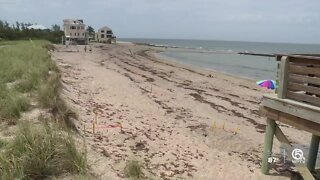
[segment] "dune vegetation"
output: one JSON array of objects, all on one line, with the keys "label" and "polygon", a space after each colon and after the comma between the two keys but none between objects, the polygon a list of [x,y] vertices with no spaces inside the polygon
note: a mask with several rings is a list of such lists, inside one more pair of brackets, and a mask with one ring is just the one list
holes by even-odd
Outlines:
[{"label": "dune vegetation", "polygon": [[[75,114],[68,108],[60,97],[59,93],[60,89],[60,76],[58,68],[51,59],[48,49],[52,49],[52,45],[47,41],[30,41],[0,41],[0,123],[9,126],[17,126],[16,130],[13,137],[7,138],[0,136],[0,179],[43,179],[49,177],[55,177],[67,173],[84,175],[86,172],[86,156],[85,148],[77,148],[72,129],[67,127],[72,127],[71,117],[75,117]],[[44,117],[40,116],[35,120],[24,120],[23,115],[35,109],[39,109],[48,114]]]}]

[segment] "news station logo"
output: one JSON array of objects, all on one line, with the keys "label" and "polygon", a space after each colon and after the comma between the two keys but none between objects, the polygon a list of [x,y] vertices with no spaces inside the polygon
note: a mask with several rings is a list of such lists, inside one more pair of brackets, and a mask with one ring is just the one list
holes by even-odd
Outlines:
[{"label": "news station logo", "polygon": [[[291,162],[295,164],[298,163],[305,163],[305,158],[303,154],[303,151],[301,149],[295,148],[292,152],[291,154],[292,160]],[[286,150],[285,149],[281,149],[281,154],[280,156],[282,157],[276,156],[272,156],[268,158],[268,162],[271,163],[279,163],[281,162],[286,163],[288,158],[286,152]]]},{"label": "news station logo", "polygon": [[297,149],[297,148],[293,150],[291,154],[293,159],[292,162],[295,163],[305,163],[305,157],[303,155],[303,151],[301,149]]}]

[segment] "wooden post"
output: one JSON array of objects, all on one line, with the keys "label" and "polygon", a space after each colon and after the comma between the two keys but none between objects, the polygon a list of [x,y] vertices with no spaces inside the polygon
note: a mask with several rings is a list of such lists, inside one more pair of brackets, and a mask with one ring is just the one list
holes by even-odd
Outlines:
[{"label": "wooden post", "polygon": [[309,152],[307,163],[307,166],[310,171],[315,171],[315,167],[316,163],[318,150],[319,146],[320,136],[314,135],[312,135],[310,147]]},{"label": "wooden post", "polygon": [[270,165],[268,161],[268,158],[271,157],[272,153],[273,141],[276,125],[275,121],[271,119],[268,118],[267,120],[267,124],[266,128],[264,144],[264,148],[262,162],[261,170],[263,174],[267,174],[269,173]]},{"label": "wooden post", "polygon": [[288,75],[289,59],[287,56],[283,56],[281,59],[280,70],[279,78],[278,91],[278,98],[285,99],[287,95],[288,78]]}]

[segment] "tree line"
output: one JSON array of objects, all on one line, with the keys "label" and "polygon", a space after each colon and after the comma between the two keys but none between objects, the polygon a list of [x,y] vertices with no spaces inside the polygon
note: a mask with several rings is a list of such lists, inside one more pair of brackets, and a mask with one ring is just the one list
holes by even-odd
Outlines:
[{"label": "tree line", "polygon": [[54,43],[58,43],[61,42],[61,38],[64,34],[59,25],[55,24],[51,26],[51,29],[42,30],[34,29],[28,29],[27,27],[31,26],[33,24],[29,23],[17,22],[14,24],[10,24],[6,21],[4,21],[0,20],[0,40],[18,40],[39,39],[45,39]]}]

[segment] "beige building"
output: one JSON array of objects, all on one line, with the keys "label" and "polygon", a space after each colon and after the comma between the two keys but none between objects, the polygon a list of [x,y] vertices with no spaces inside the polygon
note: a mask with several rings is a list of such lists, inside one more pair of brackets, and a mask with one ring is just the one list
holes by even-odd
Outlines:
[{"label": "beige building", "polygon": [[81,19],[65,19],[63,20],[64,26],[63,24],[65,37],[65,42],[74,42],[78,44],[87,44],[88,42],[88,34],[86,30],[86,26]]},{"label": "beige building", "polygon": [[100,28],[96,34],[96,41],[106,43],[111,43],[115,38],[111,28],[110,28],[106,26],[103,26],[105,27]]}]

